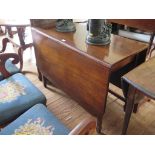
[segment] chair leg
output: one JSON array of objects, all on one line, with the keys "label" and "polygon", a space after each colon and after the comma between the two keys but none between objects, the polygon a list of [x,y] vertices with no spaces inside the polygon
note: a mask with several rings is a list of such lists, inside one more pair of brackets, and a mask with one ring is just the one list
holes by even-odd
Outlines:
[{"label": "chair leg", "polygon": [[136,113],[138,109],[138,103],[136,103],[135,105],[134,103],[133,112]]},{"label": "chair leg", "polygon": [[123,107],[124,113],[126,109],[126,108],[126,101]]},{"label": "chair leg", "polygon": [[[138,91],[135,98],[135,103],[134,103],[133,111],[135,114],[138,111],[138,108],[140,106],[140,104],[145,103],[145,102],[149,102],[150,100],[149,98],[145,97],[143,95],[138,95]],[[138,96],[137,96],[138,95]]]},{"label": "chair leg", "polygon": [[127,101],[125,111],[124,123],[123,124],[122,135],[125,135],[127,131],[129,122],[130,120],[131,114],[133,110],[134,105],[134,101],[136,90],[134,87],[130,86],[129,87],[127,98]]},{"label": "chair leg", "polygon": [[[137,113],[138,107],[138,103],[135,103],[133,106],[133,112],[136,113]],[[128,103],[125,103],[124,107],[123,108],[125,113],[126,109],[126,104]]]}]

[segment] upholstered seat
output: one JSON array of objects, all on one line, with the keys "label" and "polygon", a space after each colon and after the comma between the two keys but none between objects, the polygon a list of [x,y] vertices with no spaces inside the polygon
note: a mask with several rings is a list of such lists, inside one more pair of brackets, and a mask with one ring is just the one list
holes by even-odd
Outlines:
[{"label": "upholstered seat", "polygon": [[[12,64],[11,60],[8,59],[5,64],[5,67],[12,76],[14,74],[20,72],[20,70],[13,64]],[[4,79],[4,77],[0,72],[0,81]]]},{"label": "upholstered seat", "polygon": [[23,114],[13,122],[8,125],[8,126],[1,130],[0,134],[3,135],[13,135],[11,134],[20,135],[59,135],[64,135],[69,134],[70,130],[66,127],[50,112],[47,109],[43,104],[38,104],[34,106],[33,107]]},{"label": "upholstered seat", "polygon": [[0,125],[2,125],[10,121],[26,111],[33,106],[38,103],[42,103],[44,104],[46,103],[46,99],[43,93],[32,84],[25,76],[20,73],[17,73],[1,81],[0,82]]}]

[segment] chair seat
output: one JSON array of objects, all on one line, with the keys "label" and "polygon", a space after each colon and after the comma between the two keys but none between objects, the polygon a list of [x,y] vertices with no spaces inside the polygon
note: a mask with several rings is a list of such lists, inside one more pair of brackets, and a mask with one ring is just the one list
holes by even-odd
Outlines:
[{"label": "chair seat", "polygon": [[33,106],[38,103],[42,103],[44,104],[46,103],[46,99],[43,93],[30,82],[25,76],[20,73],[17,73],[1,81],[0,82],[0,125],[3,125],[8,122],[20,115]]},{"label": "chair seat", "polygon": [[[11,60],[8,59],[5,64],[5,68],[7,69],[9,73],[11,73],[12,76],[14,74],[20,72],[20,70],[13,64],[12,64]],[[4,79],[3,75],[0,73],[0,81]]]},{"label": "chair seat", "polygon": [[31,108],[26,112],[23,114],[13,122],[8,125],[8,126],[1,130],[0,134],[3,135],[13,135],[11,134],[18,135],[65,135],[69,133],[71,131],[66,127],[50,112],[47,109],[43,104],[37,104]]}]

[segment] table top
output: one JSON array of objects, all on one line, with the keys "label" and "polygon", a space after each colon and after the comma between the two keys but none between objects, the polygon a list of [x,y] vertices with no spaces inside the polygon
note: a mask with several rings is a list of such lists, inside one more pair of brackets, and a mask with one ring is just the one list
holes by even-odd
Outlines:
[{"label": "table top", "polygon": [[86,42],[86,34],[87,36],[86,24],[82,24],[84,23],[80,24],[76,24],[76,31],[74,32],[67,33],[57,32],[55,29],[55,27],[48,29],[36,28],[32,28],[32,29],[37,31],[42,34],[51,38],[56,41],[65,45],[72,48],[78,49],[81,54],[84,54],[92,58],[101,63],[107,64],[109,66],[115,65],[116,64],[123,60],[140,52],[148,48],[148,44],[133,40],[129,39],[119,36],[115,35],[111,35],[111,43],[108,45],[102,46],[88,45]]},{"label": "table top", "polygon": [[146,95],[152,98],[153,99],[155,99],[155,57],[154,57],[150,59],[136,68],[131,71],[125,75],[123,77],[124,80],[142,92]]},{"label": "table top", "polygon": [[129,26],[134,28],[138,28],[138,29],[150,32],[155,32],[155,19],[107,19],[107,21],[120,24]]},{"label": "table top", "polygon": [[17,19],[19,20],[15,19],[0,19],[0,26],[10,26],[15,27],[26,26],[30,26],[30,20],[28,19]]}]

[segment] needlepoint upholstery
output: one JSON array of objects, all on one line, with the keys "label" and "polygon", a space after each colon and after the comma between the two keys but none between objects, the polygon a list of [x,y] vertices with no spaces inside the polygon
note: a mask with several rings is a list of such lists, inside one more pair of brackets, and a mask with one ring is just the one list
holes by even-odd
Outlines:
[{"label": "needlepoint upholstery", "polygon": [[43,93],[30,82],[25,76],[20,73],[17,73],[1,81],[0,82],[0,125],[2,125],[10,121],[15,117],[18,116],[33,106],[38,103],[42,103],[44,104],[46,103],[46,99]]},{"label": "needlepoint upholstery", "polygon": [[44,105],[39,103],[35,105],[26,112],[19,117],[13,122],[8,125],[8,126],[1,130],[0,134],[3,135],[64,135],[69,134],[70,130],[66,127],[49,111],[47,109]]},{"label": "needlepoint upholstery", "polygon": [[[9,73],[11,73],[12,76],[14,74],[20,72],[20,70],[13,64],[12,64],[11,60],[8,59],[5,64],[5,67]],[[0,73],[0,81],[4,79],[3,75]]]}]

